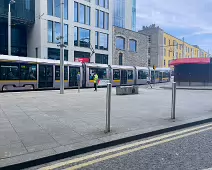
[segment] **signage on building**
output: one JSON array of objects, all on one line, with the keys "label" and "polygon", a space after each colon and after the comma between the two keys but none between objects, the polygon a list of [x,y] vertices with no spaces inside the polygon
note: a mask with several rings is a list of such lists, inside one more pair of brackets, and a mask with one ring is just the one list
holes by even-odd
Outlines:
[{"label": "signage on building", "polygon": [[90,62],[90,58],[75,58],[75,62],[88,63]]}]

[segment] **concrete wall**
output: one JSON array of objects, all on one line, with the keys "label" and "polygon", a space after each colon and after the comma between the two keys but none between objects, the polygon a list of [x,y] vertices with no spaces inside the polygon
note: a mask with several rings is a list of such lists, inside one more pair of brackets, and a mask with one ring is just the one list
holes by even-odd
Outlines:
[{"label": "concrete wall", "polygon": [[[123,65],[130,66],[140,66],[147,67],[148,65],[148,49],[147,36],[133,31],[117,27],[113,27],[113,65],[119,65],[119,53],[122,53],[123,55]],[[116,38],[117,36],[121,36],[121,37],[125,38],[125,50],[122,50],[116,49]],[[137,42],[137,51],[135,52],[130,52],[129,49],[129,40],[131,39],[136,40]]]},{"label": "concrete wall", "polygon": [[150,36],[150,42],[149,46],[150,50],[150,66],[156,65],[158,67],[163,67],[162,63],[163,59],[164,52],[162,47],[163,47],[164,40],[163,35],[164,31],[161,29],[157,27],[152,27],[154,28],[143,29],[145,30],[140,30],[137,32],[145,34],[149,36]]}]

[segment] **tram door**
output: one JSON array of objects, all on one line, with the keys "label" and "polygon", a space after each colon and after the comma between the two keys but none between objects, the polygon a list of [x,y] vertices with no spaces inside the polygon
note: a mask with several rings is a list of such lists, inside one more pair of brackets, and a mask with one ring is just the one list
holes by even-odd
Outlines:
[{"label": "tram door", "polygon": [[126,85],[127,83],[127,70],[121,70],[121,85]]},{"label": "tram door", "polygon": [[41,88],[48,88],[53,87],[53,66],[49,65],[39,65],[39,78],[38,87]]},{"label": "tram door", "polygon": [[155,83],[155,71],[151,71],[151,83]]},{"label": "tram door", "polygon": [[164,72],[163,74],[163,72],[159,72],[159,81],[162,82],[164,80],[162,80]]},{"label": "tram door", "polygon": [[[77,81],[77,75],[79,71],[80,73],[80,67],[70,67],[69,70],[69,85],[70,87],[74,87],[78,86]],[[82,77],[81,78],[82,80]]]}]

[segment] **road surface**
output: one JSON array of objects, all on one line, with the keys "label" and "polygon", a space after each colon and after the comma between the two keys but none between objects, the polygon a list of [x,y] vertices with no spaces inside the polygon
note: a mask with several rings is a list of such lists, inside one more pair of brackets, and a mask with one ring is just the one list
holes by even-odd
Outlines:
[{"label": "road surface", "polygon": [[194,127],[172,132],[173,133],[164,134],[150,138],[125,144],[125,145],[118,146],[111,148],[106,149],[92,153],[90,153],[73,158],[59,161],[37,167],[36,168],[43,170],[65,169],[70,170],[80,169],[85,170],[100,170],[98,169],[105,170],[149,170],[195,170],[193,169],[200,170],[207,169],[212,167],[212,123]]}]

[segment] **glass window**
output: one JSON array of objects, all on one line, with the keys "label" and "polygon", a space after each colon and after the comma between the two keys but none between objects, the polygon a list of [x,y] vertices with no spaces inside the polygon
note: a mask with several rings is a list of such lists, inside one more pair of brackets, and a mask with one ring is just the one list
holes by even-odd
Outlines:
[{"label": "glass window", "polygon": [[68,45],[68,25],[66,23],[64,26],[64,44]]},{"label": "glass window", "polygon": [[95,43],[95,49],[98,49],[99,47],[99,33],[97,32],[95,32],[95,40],[96,38]]},{"label": "glass window", "polygon": [[48,42],[53,42],[53,22],[52,21],[48,21]]},{"label": "glass window", "polygon": [[99,79],[107,79],[107,75],[106,68],[90,68],[89,71],[89,79],[92,80],[94,79],[94,74],[97,73]]},{"label": "glass window", "polygon": [[53,15],[53,0],[48,0],[47,3],[47,8],[48,6],[47,12],[48,10],[48,15],[54,16]]},{"label": "glass window", "polygon": [[128,80],[133,80],[133,71],[132,70],[128,70]]},{"label": "glass window", "polygon": [[138,79],[147,79],[148,75],[148,71],[140,70],[138,72]]},{"label": "glass window", "polygon": [[[60,80],[60,66],[55,66],[55,80]],[[66,66],[64,66],[64,80],[68,80],[68,67]]]},{"label": "glass window", "polygon": [[109,14],[107,13],[105,13],[105,20],[104,25],[105,23],[104,28],[108,30],[109,28]]},{"label": "glass window", "polygon": [[54,0],[55,16],[57,17],[60,17],[60,0]]},{"label": "glass window", "polygon": [[90,7],[87,6],[86,9],[86,24],[89,25],[90,25]]},{"label": "glass window", "polygon": [[166,49],[164,49],[164,56],[166,56]]},{"label": "glass window", "polygon": [[166,38],[164,36],[164,45],[166,45]]},{"label": "glass window", "polygon": [[81,28],[79,28],[79,30],[80,36],[79,34],[80,40],[80,46],[83,47],[88,47],[89,49],[90,45],[90,30],[85,29]]},{"label": "glass window", "polygon": [[78,28],[76,27],[74,27],[74,45],[77,46],[78,46]]},{"label": "glass window", "polygon": [[102,54],[95,54],[95,63],[104,64],[108,64],[108,55]]},{"label": "glass window", "polygon": [[57,22],[55,22],[55,30],[54,43],[60,43],[60,39],[56,39],[59,37],[60,37],[61,31],[61,24]]},{"label": "glass window", "polygon": [[108,50],[108,34],[100,33],[99,34],[99,49],[104,50]]},{"label": "glass window", "polygon": [[99,6],[104,7],[105,7],[105,2],[104,1],[106,0],[99,0]]},{"label": "glass window", "polygon": [[125,26],[125,11],[126,11],[125,7],[126,9],[125,4],[125,0],[117,0],[113,3],[114,9],[114,13],[113,17],[114,15],[113,21],[113,25],[124,28]]},{"label": "glass window", "polygon": [[96,10],[96,27],[99,27],[99,10]]},{"label": "glass window", "polygon": [[120,70],[116,69],[114,70],[113,71],[113,80],[120,80]]},{"label": "glass window", "polygon": [[116,48],[119,49],[124,50],[125,48],[125,39],[121,37],[116,37]]},{"label": "glass window", "polygon": [[78,22],[78,3],[76,2],[74,2],[74,21],[77,22]]},{"label": "glass window", "polygon": [[68,20],[68,0],[64,0],[64,19]]},{"label": "glass window", "polygon": [[[48,59],[59,60],[60,60],[60,49],[50,48],[48,48]],[[64,60],[67,61],[68,61],[68,50],[64,50]]]},{"label": "glass window", "polygon": [[0,78],[2,80],[19,80],[19,64],[15,63],[0,63],[0,73],[1,71]]},{"label": "glass window", "polygon": [[149,46],[148,51],[148,55],[152,54],[151,53],[151,48]]},{"label": "glass window", "polygon": [[105,8],[107,8],[108,10],[109,6],[109,0],[105,0]]},{"label": "glass window", "polygon": [[96,0],[96,5],[99,5],[99,0]]},{"label": "glass window", "polygon": [[20,80],[37,80],[37,66],[35,65],[25,64],[21,64],[20,69]]},{"label": "glass window", "polygon": [[132,52],[136,52],[137,46],[136,48],[137,45],[136,40],[129,40],[129,45],[131,53]]},{"label": "glass window", "polygon": [[81,4],[80,5],[80,16],[79,14],[80,18],[79,16],[79,22],[83,24],[85,24],[85,8],[86,10],[85,5]]},{"label": "glass window", "polygon": [[31,4],[30,6],[30,1],[32,0],[25,0],[25,8],[28,10],[30,10]]},{"label": "glass window", "polygon": [[104,12],[103,11],[99,11],[99,28],[102,28],[103,30],[104,26]]},{"label": "glass window", "polygon": [[121,53],[119,53],[119,65],[123,65],[123,54]]}]

